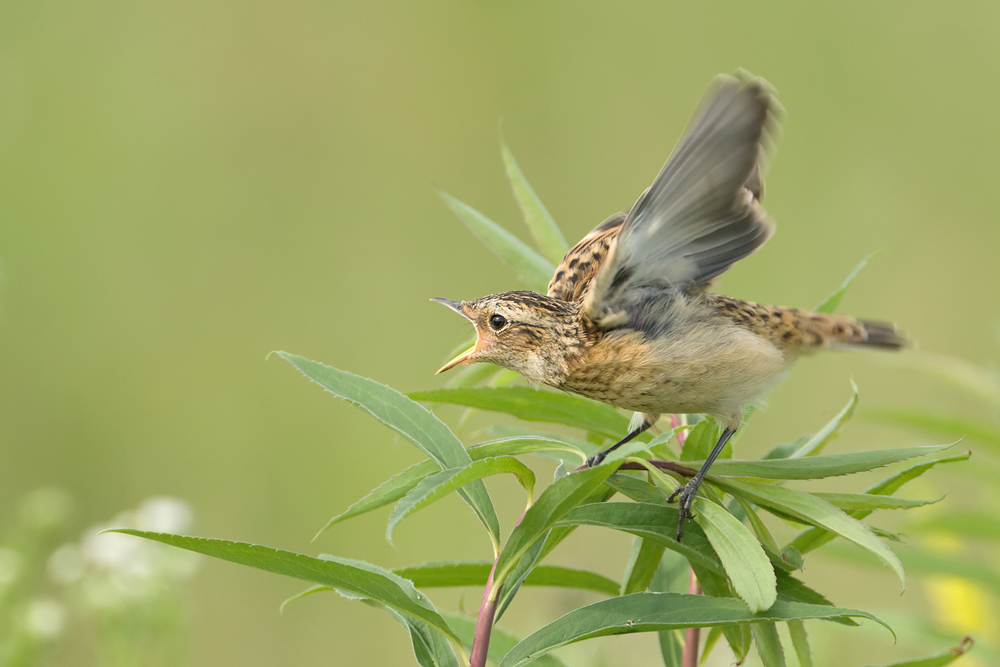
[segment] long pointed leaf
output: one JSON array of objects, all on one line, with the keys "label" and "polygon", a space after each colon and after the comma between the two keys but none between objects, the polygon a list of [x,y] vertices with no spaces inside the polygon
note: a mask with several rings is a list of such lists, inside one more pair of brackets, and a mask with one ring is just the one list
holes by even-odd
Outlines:
[{"label": "long pointed leaf", "polygon": [[425,623],[400,613],[384,604],[368,599],[361,601],[388,614],[408,631],[415,659],[420,667],[459,667],[459,662],[451,646],[440,633],[433,630]]},{"label": "long pointed leaf", "polygon": [[721,576],[725,576],[725,570],[700,526],[687,526],[683,542],[678,543],[676,539],[677,525],[677,509],[673,506],[640,502],[624,503],[608,503],[583,505],[572,510],[559,520],[556,525],[586,525],[610,528],[643,537],[674,551],[687,558],[689,562],[697,564]]},{"label": "long pointed leaf", "polygon": [[944,498],[921,500],[912,500],[880,495],[861,493],[828,493],[819,492],[811,494],[841,509],[850,510],[910,509],[938,502]]},{"label": "long pointed leaf", "polygon": [[390,516],[386,532],[386,538],[390,543],[393,530],[398,523],[411,514],[424,508],[451,493],[459,490],[471,483],[489,476],[507,473],[514,475],[528,494],[530,503],[535,481],[534,473],[526,466],[515,458],[508,456],[501,456],[474,461],[463,467],[444,470],[429,476],[422,480],[408,493],[399,502]]},{"label": "long pointed leaf", "polygon": [[552,262],[557,265],[569,249],[568,245],[561,231],[541,201],[528,183],[507,144],[501,139],[501,151],[507,175],[512,187],[514,195],[521,209],[525,221],[534,239],[545,255]]},{"label": "long pointed leaf", "polygon": [[[759,612],[767,609],[775,602],[777,595],[774,569],[759,543],[746,527],[724,508],[705,498],[695,497],[693,504],[696,522],[701,526],[723,566],[736,594],[746,603],[752,612]],[[647,462],[643,462],[653,480],[668,495],[678,486],[677,482]]]},{"label": "long pointed leaf", "polygon": [[602,465],[575,472],[555,481],[541,493],[535,502],[525,513],[520,523],[514,528],[498,558],[496,566],[495,586],[502,584],[514,566],[531,544],[560,519],[594,491],[601,486],[604,480],[614,472],[614,466]]},{"label": "long pointed leaf", "polygon": [[[471,458],[456,436],[440,420],[424,407],[394,389],[375,381],[285,352],[281,351],[276,353],[301,371],[304,375],[335,395],[360,406],[381,422],[392,428],[439,464],[444,469],[462,467],[471,462]],[[499,546],[499,521],[485,486],[480,480],[464,488],[460,493],[488,530],[495,549]]]},{"label": "long pointed leaf", "polygon": [[536,292],[544,293],[548,283],[555,270],[555,266],[511,233],[478,211],[445,192],[439,190],[439,195],[448,207],[465,223],[468,228],[502,260],[506,263]]},{"label": "long pointed leaf", "polygon": [[[940,463],[958,462],[966,460],[970,457],[971,451],[960,455],[919,463],[889,477],[867,490],[866,494],[879,495],[891,495],[908,482],[919,477]],[[799,534],[788,546],[803,554],[813,550],[835,539],[836,535],[820,527],[815,527],[806,530]],[[870,515],[870,510],[852,510],[849,515],[857,520]]]},{"label": "long pointed leaf", "polygon": [[623,437],[628,431],[628,419],[611,406],[568,394],[542,390],[535,390],[528,387],[478,387],[474,388],[444,389],[410,392],[407,396],[418,401],[455,404],[479,409],[506,413],[527,421],[538,421],[564,424],[594,432],[615,439]]},{"label": "long pointed leaf", "polygon": [[[413,582],[415,586],[422,588],[461,586],[481,586],[485,584],[493,562],[481,561],[455,561],[453,562],[432,562],[392,570],[398,575]],[[554,565],[537,565],[525,579],[525,585],[568,588],[583,590],[609,595],[618,595],[618,583],[607,577],[591,571]]]},{"label": "long pointed leaf", "polygon": [[[422,479],[441,470],[440,466],[434,461],[424,461],[408,468],[388,480],[340,514],[334,517],[317,533],[317,537],[336,524],[392,503],[397,501],[409,493]],[[471,446],[466,450],[474,461],[496,456],[530,453],[541,453],[547,455],[567,453],[577,456],[582,464],[586,459],[586,454],[576,446],[559,440],[538,436],[518,436],[498,439]]]},{"label": "long pointed leaf", "polygon": [[499,667],[519,667],[556,648],[582,640],[604,636],[746,622],[752,623],[782,621],[811,618],[832,618],[840,616],[853,616],[867,618],[889,628],[885,623],[870,614],[859,610],[779,601],[767,611],[752,615],[741,600],[674,593],[637,593],[598,602],[575,610],[528,636],[505,656]]},{"label": "long pointed leaf", "polygon": [[731,494],[738,495],[768,510],[795,517],[805,522],[828,530],[842,536],[866,550],[895,572],[905,587],[905,576],[899,560],[885,544],[873,534],[868,527],[827,502],[807,493],[786,488],[738,481],[725,478],[717,478],[714,482]]},{"label": "long pointed leaf", "polygon": [[971,637],[966,636],[959,645],[937,654],[921,658],[905,660],[900,662],[896,662],[881,667],[944,667],[956,661],[963,655],[972,649],[974,642]]},{"label": "long pointed leaf", "polygon": [[860,272],[867,264],[872,259],[878,255],[882,251],[875,251],[864,257],[861,261],[850,273],[840,287],[825,299],[815,308],[816,312],[825,313],[833,313],[838,306],[843,297]]},{"label": "long pointed leaf", "polygon": [[783,667],[787,665],[775,622],[756,623],[751,626],[751,630],[762,663],[768,667]]},{"label": "long pointed leaf", "polygon": [[818,455],[832,439],[838,436],[840,430],[846,422],[850,420],[856,409],[858,401],[858,387],[852,382],[852,395],[845,407],[819,431],[808,439],[793,452],[789,456],[789,458],[800,458]]},{"label": "long pointed leaf", "polygon": [[459,640],[428,599],[408,581],[389,571],[361,561],[329,557],[323,559],[248,543],[127,529],[119,529],[114,531],[147,539],[258,569],[332,587],[348,595],[370,599],[385,605],[402,614],[426,624],[457,644]]},{"label": "long pointed leaf", "polygon": [[804,621],[800,620],[794,620],[787,623],[795,652],[799,662],[799,667],[813,667],[812,656]]},{"label": "long pointed leaf", "polygon": [[[818,479],[864,472],[912,458],[944,451],[958,443],[953,444],[912,447],[803,458],[768,459],[756,461],[722,460],[716,462],[710,470],[713,475],[791,480],[796,479]],[[690,466],[696,470],[701,462],[692,462]]]}]

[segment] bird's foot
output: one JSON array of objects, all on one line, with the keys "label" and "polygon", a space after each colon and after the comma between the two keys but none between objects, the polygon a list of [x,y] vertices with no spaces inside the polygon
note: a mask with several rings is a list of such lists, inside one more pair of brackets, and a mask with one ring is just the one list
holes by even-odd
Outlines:
[{"label": "bird's foot", "polygon": [[597,453],[588,459],[587,460],[585,466],[588,468],[592,468],[597,466],[601,464],[607,455],[607,450]]},{"label": "bird's foot", "polygon": [[680,543],[684,533],[683,528],[685,520],[692,517],[691,510],[690,510],[697,492],[701,484],[701,480],[693,478],[684,485],[678,488],[671,493],[667,500],[669,502],[673,502],[677,501],[679,503],[678,512],[679,510],[677,533],[677,541]]}]

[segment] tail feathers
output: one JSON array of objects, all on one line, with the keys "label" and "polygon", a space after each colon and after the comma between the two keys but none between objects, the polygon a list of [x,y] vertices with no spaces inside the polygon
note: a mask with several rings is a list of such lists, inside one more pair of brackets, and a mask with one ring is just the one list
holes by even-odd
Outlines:
[{"label": "tail feathers", "polygon": [[866,347],[887,350],[895,350],[903,348],[909,344],[906,338],[898,332],[893,324],[866,321],[844,316],[803,311],[794,311],[791,329],[795,334],[783,334],[784,348],[806,353],[825,348],[851,348]]},{"label": "tail feathers", "polygon": [[864,329],[866,336],[864,340],[853,341],[849,344],[862,346],[896,350],[909,346],[909,341],[901,334],[897,330],[895,325],[884,323],[865,321],[858,321]]}]

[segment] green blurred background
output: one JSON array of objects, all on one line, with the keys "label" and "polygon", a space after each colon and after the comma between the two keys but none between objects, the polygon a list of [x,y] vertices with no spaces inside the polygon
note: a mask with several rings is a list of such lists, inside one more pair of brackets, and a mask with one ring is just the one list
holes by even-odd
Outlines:
[{"label": "green blurred background", "polygon": [[[281,348],[409,390],[440,386],[432,371],[470,331],[428,297],[468,298],[519,287],[515,277],[463,228],[434,193],[443,188],[527,239],[499,160],[499,124],[521,167],[572,243],[613,212],[627,208],[653,179],[714,75],[743,67],[770,80],[788,112],[767,184],[766,204],[780,231],[764,250],[723,277],[720,291],[762,302],[811,307],[832,291],[865,254],[882,248],[840,307],[846,313],[898,322],[928,352],[956,355],[977,363],[1000,360],[996,200],[1000,139],[1000,5],[993,3],[753,3],[405,2],[19,2],[0,4],[0,509],[40,486],[64,487],[77,501],[66,539],[153,494],[181,497],[194,507],[197,533],[309,552],[326,551],[394,567],[427,559],[488,558],[488,547],[466,507],[455,499],[413,517],[387,546],[379,517],[352,521],[308,544],[326,520],[419,455],[358,411],[325,395],[269,351]],[[301,589],[295,582],[204,559],[190,592],[191,664],[410,664],[406,634],[378,612],[331,595],[311,597],[278,614],[278,602]],[[775,391],[741,443],[747,458],[818,427],[845,403],[854,377],[865,405],[966,408],[964,397],[875,354],[833,354],[800,363]],[[808,575],[839,604],[879,610],[933,605],[917,582],[902,596],[888,571],[856,570],[831,561]],[[581,531],[556,560],[618,575],[628,555],[629,540]],[[867,626],[861,632],[836,629],[830,644],[852,661],[896,659],[912,649]],[[656,656],[654,638],[630,636],[576,646],[583,664],[623,664]],[[521,633],[592,597],[544,589],[527,593],[510,624]],[[859,421],[842,438],[843,447],[898,446],[945,440]],[[962,497],[957,474],[942,472],[920,490],[996,507],[998,496]],[[60,654],[59,665],[93,664],[83,649]],[[467,443],[490,418],[483,416],[458,431]],[[480,592],[469,590],[463,604],[473,610]],[[440,415],[459,429],[459,411]],[[520,500],[503,508],[509,524]]]}]

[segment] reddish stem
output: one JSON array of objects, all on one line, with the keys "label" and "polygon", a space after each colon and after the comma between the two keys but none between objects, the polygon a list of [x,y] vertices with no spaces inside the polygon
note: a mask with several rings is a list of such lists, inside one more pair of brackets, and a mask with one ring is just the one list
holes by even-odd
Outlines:
[{"label": "reddish stem", "polygon": [[477,619],[470,656],[470,667],[482,667],[486,665],[488,650],[496,608],[496,600],[500,593],[490,601],[490,593],[493,585],[496,562],[495,560],[487,581]]},{"label": "reddish stem", "polygon": [[[687,628],[685,632],[685,643],[682,658],[682,667],[697,667],[698,663],[698,647],[700,639],[700,628],[694,627],[692,628]],[[701,587],[692,568],[689,575],[689,593],[696,595],[701,594]]]},{"label": "reddish stem", "polygon": [[[496,564],[495,559],[486,584],[477,619],[470,655],[470,667],[485,667],[487,660],[488,651],[496,610],[496,606],[502,587],[502,583],[491,601],[490,593],[493,586]],[[515,528],[523,519],[527,509],[524,510],[515,524]]]}]

